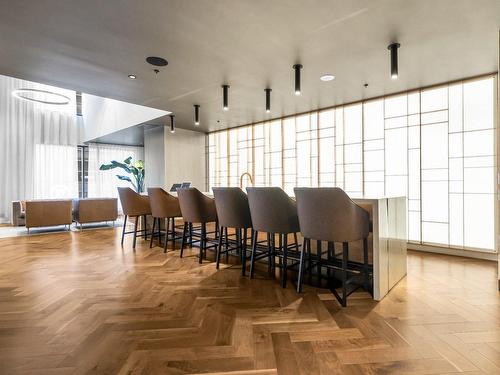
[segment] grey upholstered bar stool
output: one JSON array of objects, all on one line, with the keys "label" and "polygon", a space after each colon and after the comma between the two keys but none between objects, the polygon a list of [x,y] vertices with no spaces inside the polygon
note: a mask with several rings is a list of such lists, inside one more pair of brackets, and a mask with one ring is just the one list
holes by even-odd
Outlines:
[{"label": "grey upholstered bar stool", "polygon": [[[199,259],[201,265],[204,254],[206,257],[206,250],[210,248],[217,248],[217,243],[208,244],[214,241],[207,236],[210,234],[217,233],[217,216],[215,204],[215,200],[206,196],[196,188],[182,188],[177,190],[177,193],[184,223],[183,235],[180,255],[182,258],[189,228],[190,236],[190,245],[198,241],[200,248]],[[214,223],[216,229],[212,232],[207,232],[207,223]],[[200,233],[195,232],[192,228],[194,223],[200,223]]]},{"label": "grey upholstered bar stool", "polygon": [[[152,247],[154,237],[157,236],[161,246],[161,221],[166,221],[165,226],[165,236],[164,253],[166,253],[169,240],[171,240],[173,249],[175,249],[175,241],[182,238],[182,236],[176,236],[175,218],[179,218],[182,216],[178,198],[168,193],[160,187],[153,187],[148,189],[148,194],[150,201],[151,210],[153,218],[153,224],[150,248]],[[156,224],[158,225],[157,232],[155,233]]]},{"label": "grey upholstered bar stool", "polygon": [[[241,254],[242,271],[242,275],[245,275],[246,268],[247,246],[247,236],[248,230],[252,228],[252,223],[247,195],[239,187],[219,187],[213,189],[219,225],[219,241],[217,251],[216,269],[219,269],[220,257],[222,253],[226,253],[226,262],[229,253],[236,250]],[[228,233],[228,229],[234,229],[235,233],[235,247],[231,246],[234,241],[230,241]],[[223,241],[225,245],[223,250]]]},{"label": "grey upholstered bar stool", "polygon": [[[300,231],[295,202],[281,188],[275,187],[248,187],[247,190],[253,228],[252,249],[250,272],[250,277],[253,277],[255,265],[255,261],[261,258],[268,257],[269,267],[273,270],[276,268],[275,259],[277,255],[279,257],[282,280],[282,287],[286,287],[288,268],[297,265],[299,257],[298,252],[298,245],[296,237],[296,233]],[[267,233],[267,238],[269,253],[257,255],[258,235],[259,232]],[[295,244],[288,244],[288,234],[294,234]],[[275,244],[275,234],[279,235],[279,245],[277,250]],[[290,248],[295,248],[295,251],[290,251]],[[288,264],[291,259],[292,264]]]},{"label": "grey upholstered bar stool", "polygon": [[[133,248],[135,251],[137,237],[144,237],[146,240],[148,235],[147,228],[147,221],[146,217],[151,214],[151,210],[148,196],[144,196],[134,191],[128,187],[118,187],[119,196],[124,216],[124,220],[121,241],[121,245],[123,245],[125,234],[133,233]],[[128,217],[134,217],[135,219],[134,231],[126,232],[126,225]],[[140,230],[138,230],[139,217],[143,217],[144,227]]]},{"label": "grey upholstered bar stool", "polygon": [[[301,253],[297,291],[301,291],[304,268],[304,252],[310,253],[310,240],[325,241],[329,243],[342,243],[341,259],[337,259],[337,253],[325,260],[322,259],[320,252],[316,260],[320,268],[324,267],[341,272],[342,290],[341,297],[334,288],[332,291],[343,307],[347,306],[347,298],[358,286],[348,292],[347,287],[355,280],[347,276],[364,275],[363,287],[369,290],[370,267],[368,263],[368,238],[370,231],[370,221],[368,212],[356,205],[342,189],[338,188],[294,188],[301,233],[304,239],[303,246],[304,251]],[[363,240],[363,263],[349,262],[349,242],[358,241]]]}]

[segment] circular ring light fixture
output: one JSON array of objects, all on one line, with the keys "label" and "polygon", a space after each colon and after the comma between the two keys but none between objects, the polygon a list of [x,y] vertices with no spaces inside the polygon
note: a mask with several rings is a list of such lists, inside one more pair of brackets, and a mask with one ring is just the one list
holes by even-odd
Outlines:
[{"label": "circular ring light fixture", "polygon": [[53,92],[45,90],[33,89],[17,89],[12,91],[12,95],[17,98],[22,100],[35,102],[44,104],[53,105],[65,105],[70,103],[71,99],[63,94]]}]

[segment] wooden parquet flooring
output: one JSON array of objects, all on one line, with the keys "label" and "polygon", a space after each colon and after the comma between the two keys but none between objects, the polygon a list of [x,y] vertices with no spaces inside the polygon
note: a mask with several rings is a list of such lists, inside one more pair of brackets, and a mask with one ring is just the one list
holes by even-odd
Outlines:
[{"label": "wooden parquet flooring", "polygon": [[376,303],[364,292],[353,294],[347,308],[341,309],[328,290],[305,287],[305,294],[297,295],[290,284],[286,290],[262,271],[254,281],[241,277],[239,265],[224,266],[217,272],[213,262],[196,263],[195,250],[187,252],[188,257],[180,259],[178,249],[165,255],[159,247],[151,248],[141,239],[134,254],[129,237],[121,249],[118,228],[0,239],[0,374],[198,374],[410,374],[500,374],[500,297],[497,290],[496,263],[419,253],[409,253],[409,274],[382,302]]}]

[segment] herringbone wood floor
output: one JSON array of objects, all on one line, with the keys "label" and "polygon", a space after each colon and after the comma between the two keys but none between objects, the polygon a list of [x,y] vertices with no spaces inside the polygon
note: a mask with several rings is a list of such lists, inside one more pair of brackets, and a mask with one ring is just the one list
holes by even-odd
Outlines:
[{"label": "herringbone wood floor", "polygon": [[158,247],[151,249],[141,240],[135,253],[131,250],[131,238],[121,249],[118,228],[5,239],[0,240],[0,374],[170,374],[201,373],[236,374],[385,374],[500,373],[500,297],[496,289],[496,265],[490,262],[418,253],[409,253],[409,274],[381,303],[375,303],[363,292],[351,296],[348,308],[341,309],[329,291],[306,287],[304,295],[297,295],[292,287],[281,289],[278,282],[267,278],[263,271],[255,281],[241,278],[239,266],[224,267],[216,273],[213,261],[198,265],[195,256],[180,259],[178,250],[165,255]]}]

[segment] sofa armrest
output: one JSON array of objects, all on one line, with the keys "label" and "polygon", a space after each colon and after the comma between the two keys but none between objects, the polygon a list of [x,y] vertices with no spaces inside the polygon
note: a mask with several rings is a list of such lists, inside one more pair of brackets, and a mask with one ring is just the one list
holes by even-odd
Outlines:
[{"label": "sofa armrest", "polygon": [[13,226],[24,226],[25,224],[24,212],[22,210],[22,206],[21,201],[13,201],[12,204],[12,213],[11,222]]}]

